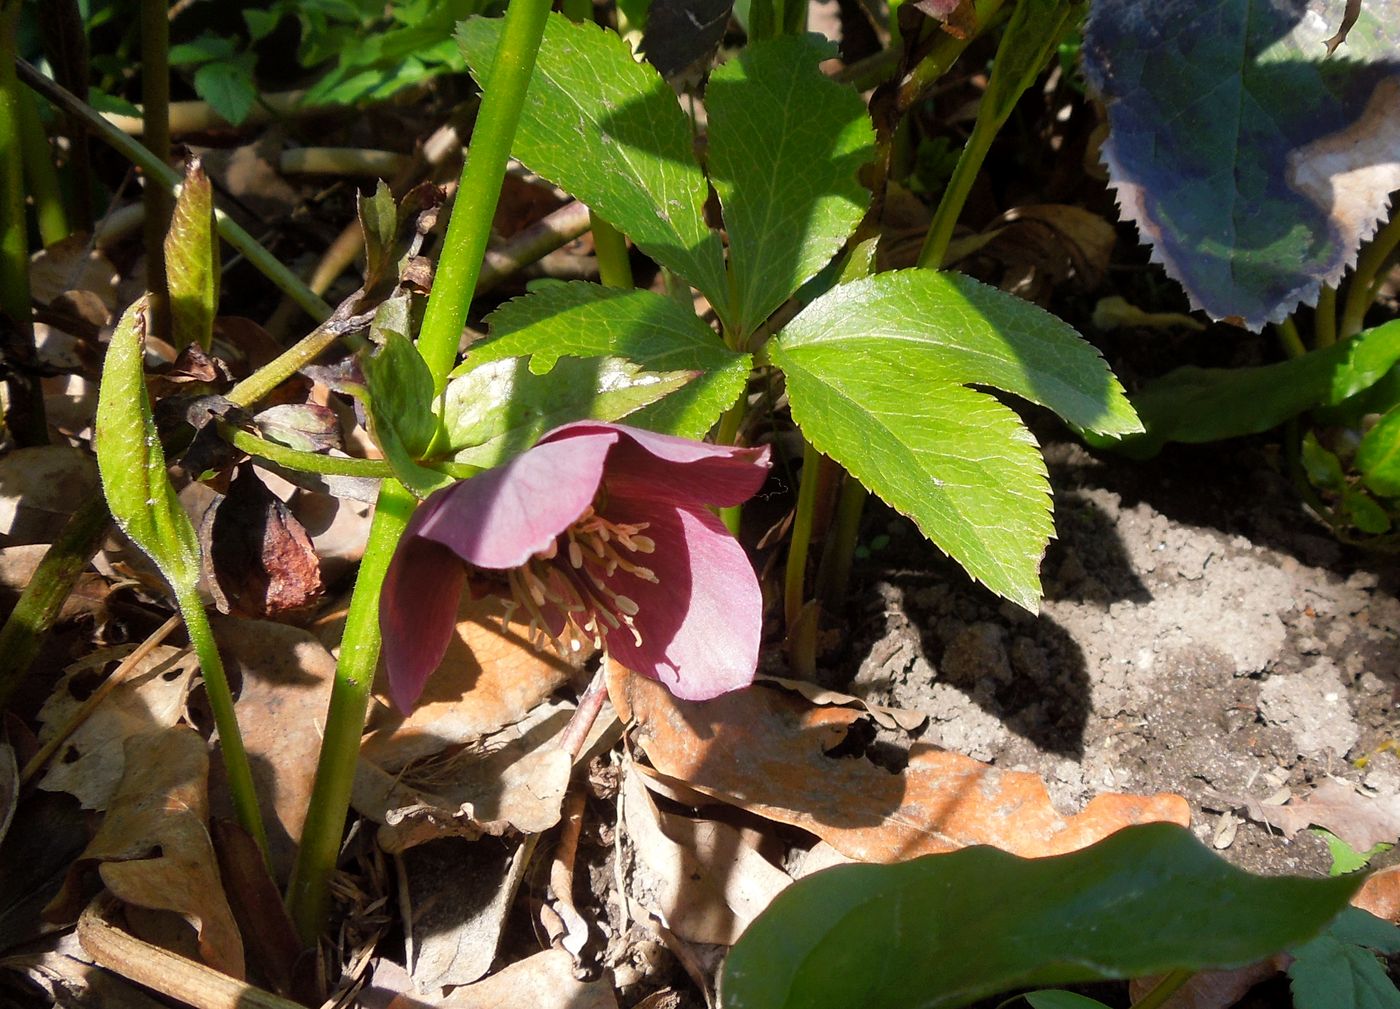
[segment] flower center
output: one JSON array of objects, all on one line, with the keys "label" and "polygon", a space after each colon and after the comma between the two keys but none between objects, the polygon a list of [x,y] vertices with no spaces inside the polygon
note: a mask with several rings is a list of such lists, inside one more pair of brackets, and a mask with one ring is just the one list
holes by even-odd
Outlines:
[{"label": "flower center", "polygon": [[[610,582],[619,569],[651,584],[658,582],[653,570],[636,562],[636,556],[655,552],[655,542],[643,534],[650,523],[617,523],[601,517],[590,507],[552,544],[506,575],[510,589],[506,620],[518,608],[530,616],[527,636],[537,647],[549,642],[563,658],[583,650],[586,645],[600,650],[608,633],[626,628],[638,646],[642,639],[633,619],[640,609],[633,599],[617,591]],[[556,635],[545,612],[549,608],[563,616],[563,628]]]}]

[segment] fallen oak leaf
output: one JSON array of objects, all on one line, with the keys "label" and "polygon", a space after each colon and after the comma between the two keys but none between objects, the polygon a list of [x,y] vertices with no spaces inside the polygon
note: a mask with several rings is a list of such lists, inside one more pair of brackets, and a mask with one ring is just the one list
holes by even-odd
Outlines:
[{"label": "fallen oak leaf", "polygon": [[1358,792],[1348,782],[1328,777],[1306,797],[1295,797],[1283,805],[1266,804],[1248,796],[1216,794],[1217,799],[1243,811],[1253,820],[1276,828],[1289,838],[1308,826],[1324,827],[1358,851],[1368,851],[1379,844],[1393,842],[1400,836],[1400,795],[1369,797]]},{"label": "fallen oak leaf", "polygon": [[1394,924],[1400,924],[1400,865],[1393,865],[1372,874],[1353,898],[1352,905]]},{"label": "fallen oak leaf", "polygon": [[50,921],[76,921],[84,903],[82,877],[91,866],[114,896],[132,907],[176,913],[196,929],[200,954],[208,965],[236,979],[244,976],[244,948],[221,883],[208,828],[208,750],[200,735],[187,727],[174,727],[128,738],[124,745],[125,771],[100,828],[71,868],[63,886],[43,912]]},{"label": "fallen oak leaf", "polygon": [[608,692],[623,722],[636,722],[637,742],[658,772],[764,817],[808,830],[850,857],[869,862],[891,862],[985,843],[1030,858],[1078,850],[1129,824],[1162,821],[1188,825],[1191,812],[1185,798],[1167,793],[1151,796],[1101,794],[1076,815],[1063,816],[1054,809],[1043,781],[1035,774],[1001,770],[968,757],[919,744],[910,747],[907,767],[896,774],[863,758],[831,757],[861,713],[842,708],[816,708],[790,695],[756,687],[703,702],[685,702],[669,697],[664,689],[614,666]]}]

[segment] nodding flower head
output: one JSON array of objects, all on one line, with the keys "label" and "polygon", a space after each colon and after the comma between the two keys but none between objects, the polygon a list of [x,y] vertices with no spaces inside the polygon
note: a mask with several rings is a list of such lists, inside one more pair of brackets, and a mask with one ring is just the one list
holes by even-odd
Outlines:
[{"label": "nodding flower head", "polygon": [[631,670],[657,679],[683,699],[706,699],[749,684],[755,671],[761,626],[761,592],[746,554],[708,507],[741,504],[759,489],[768,471],[768,449],[717,446],[608,423],[584,421],[557,428],[515,459],[432,494],[413,515],[387,572],[381,600],[380,619],[391,695],[401,710],[410,711],[444,655],[454,631],[461,592],[469,579],[475,591],[502,594],[511,610],[528,618],[530,636],[565,655],[599,647]]}]

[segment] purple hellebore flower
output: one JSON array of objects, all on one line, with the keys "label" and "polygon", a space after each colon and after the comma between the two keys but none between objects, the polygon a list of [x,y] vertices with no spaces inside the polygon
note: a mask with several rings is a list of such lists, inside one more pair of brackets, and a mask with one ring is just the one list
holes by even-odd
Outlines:
[{"label": "purple hellebore flower", "polygon": [[400,710],[410,711],[448,648],[469,569],[476,587],[498,592],[528,616],[532,638],[553,643],[562,654],[600,646],[629,669],[660,681],[681,699],[707,699],[751,683],[756,666],[762,614],[760,586],[745,552],[706,506],[733,506],[745,501],[761,487],[769,466],[767,449],[718,446],[608,423],[585,421],[557,427],[513,460],[432,494],[413,515],[388,569],[382,592],[380,618],[390,692]]}]

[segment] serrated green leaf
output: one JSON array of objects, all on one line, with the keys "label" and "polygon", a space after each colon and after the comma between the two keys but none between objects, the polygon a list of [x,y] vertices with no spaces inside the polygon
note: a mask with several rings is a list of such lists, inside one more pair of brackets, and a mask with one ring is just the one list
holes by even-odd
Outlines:
[{"label": "serrated green leaf", "polygon": [[1366,487],[1378,494],[1387,497],[1400,497],[1400,406],[1386,413],[1362,439],[1355,458],[1355,464]]},{"label": "serrated green leaf", "polygon": [[1393,845],[1385,843],[1376,844],[1366,852],[1359,852],[1326,828],[1310,827],[1310,832],[1322,837],[1328,847],[1332,863],[1329,869],[1329,875],[1335,876],[1358,871],[1365,868],[1371,859],[1382,853],[1391,849]]},{"label": "serrated green leaf", "polygon": [[743,334],[751,333],[767,316],[832,259],[865,213],[871,195],[858,179],[858,170],[873,158],[874,134],[863,102],[855,90],[832,80],[817,67],[825,49],[803,36],[786,36],[751,45],[713,74],[706,91],[709,131],[708,167],[723,208],[736,301],[730,322]]},{"label": "serrated green leaf", "polygon": [[199,576],[200,556],[196,533],[169,480],[164,453],[155,429],[143,369],[144,347],[148,324],[148,302],[144,296],[127,309],[115,330],[104,360],[97,410],[94,439],[104,493],[114,519],[125,534],[150,557],[178,595],[193,590]]},{"label": "serrated green leaf", "polygon": [[233,58],[204,64],[194,73],[193,84],[196,91],[215,111],[232,125],[240,125],[247,116],[256,98],[256,88],[253,80],[254,56],[250,53],[245,53]]},{"label": "serrated green leaf", "polygon": [[1292,951],[1294,958],[1288,969],[1295,1009],[1400,1009],[1400,994],[1375,956],[1364,948],[1340,941],[1331,935],[1323,935]]},{"label": "serrated green leaf", "polygon": [[213,323],[217,308],[219,283],[219,247],[215,232],[212,186],[198,158],[192,158],[187,165],[183,185],[175,204],[164,244],[167,272],[173,340],[177,350],[195,343],[207,352],[212,344]]},{"label": "serrated green leaf", "polygon": [[1381,379],[1400,357],[1400,324],[1388,323],[1328,348],[1275,364],[1231,369],[1188,366],[1174,370],[1133,395],[1132,402],[1147,431],[1142,436],[1122,439],[1117,445],[1092,438],[1085,439],[1097,447],[1117,450],[1135,458],[1149,458],[1169,442],[1200,443],[1264,432],[1316,406],[1339,404]]},{"label": "serrated green leaf", "polygon": [[[727,300],[723,256],[718,236],[707,226],[703,214],[708,187],[693,150],[692,128],[674,93],[652,66],[637,62],[625,42],[615,34],[588,23],[575,24],[553,13],[548,22],[518,127],[513,154],[533,170],[565,189],[631,238],[645,253],[695,286],[722,312]],[[476,18],[461,24],[457,39],[477,81],[487,82],[500,32],[500,21]]]},{"label": "serrated green leaf", "polygon": [[444,424],[447,431],[447,446],[455,461],[488,469],[531,447],[544,433],[568,422],[587,419],[606,421],[619,420],[675,391],[696,376],[692,371],[653,373],[620,358],[570,358],[559,361],[547,374],[535,375],[522,358],[506,358],[482,364],[452,380],[445,391]]},{"label": "serrated green leaf", "polygon": [[1400,185],[1397,53],[1400,49],[1400,0],[1366,0],[1343,50],[1328,58],[1326,41],[1343,18],[1347,0],[1278,3],[1273,0],[1210,0],[1204,3],[1164,3],[1159,0],[1095,0],[1085,32],[1082,60],[1086,77],[1107,103],[1110,134],[1101,151],[1125,214],[1154,245],[1153,259],[1184,285],[1194,304],[1217,318],[1239,316],[1254,330],[1268,321],[1281,322],[1300,301],[1312,304],[1322,283],[1336,284],[1388,209],[1388,194]]},{"label": "serrated green leaf", "polygon": [[1400,953],[1400,929],[1396,925],[1360,908],[1348,906],[1328,926],[1324,933],[1340,942],[1369,948],[1385,954]]},{"label": "serrated green leaf", "polygon": [[1069,326],[1033,305],[959,275],[914,270],[883,274],[837,287],[805,309],[769,347],[769,358],[785,372],[793,416],[812,445],[841,464],[874,493],[916,522],[923,533],[993,591],[1033,611],[1039,600],[1038,564],[1053,530],[1047,474],[1035,442],[1013,411],[969,385],[991,386],[1053,409],[1069,422],[1107,434],[1124,434],[1140,429],[1122,391],[1097,352]]},{"label": "serrated green leaf", "polygon": [[703,436],[723,411],[735,402],[747,380],[753,363],[750,355],[732,352],[689,308],[663,296],[644,290],[620,290],[578,282],[552,285],[507,303],[489,317],[491,338],[471,348],[468,365],[504,357],[530,356],[530,369],[538,374],[548,372],[561,357],[621,357],[653,372],[699,372],[696,378],[674,393],[630,416],[629,423],[661,432],[696,438]]},{"label": "serrated green leaf", "polygon": [[846,865],[822,871],[790,886],[748,928],[725,961],[721,992],[726,1009],[951,1009],[1007,989],[1149,975],[1175,970],[1238,967],[1311,938],[1344,907],[1360,880],[1258,877],[1232,867],[1175,824],[1131,826],[1088,848],[1062,856],[1026,859],[981,846],[890,865]]},{"label": "serrated green leaf", "polygon": [[402,483],[422,498],[451,479],[419,465],[417,461],[429,447],[437,430],[437,420],[432,411],[433,385],[431,373],[412,342],[398,330],[377,324],[371,331],[384,343],[378,353],[365,358],[362,365],[368,392],[368,410],[372,435]]}]

